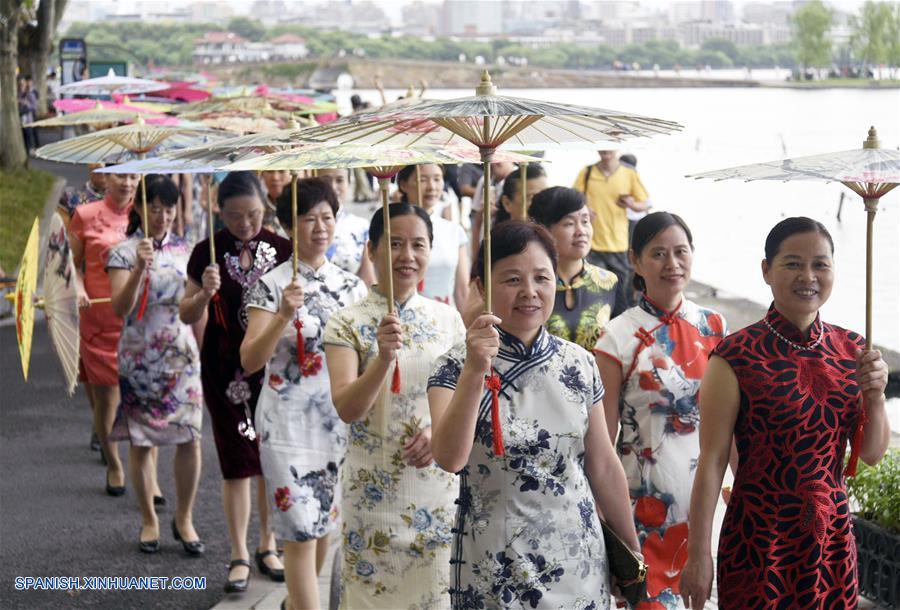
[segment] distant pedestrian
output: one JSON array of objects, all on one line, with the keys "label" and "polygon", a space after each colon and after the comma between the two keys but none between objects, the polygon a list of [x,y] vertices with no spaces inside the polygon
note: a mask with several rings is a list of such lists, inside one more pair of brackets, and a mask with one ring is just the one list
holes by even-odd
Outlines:
[{"label": "distant pedestrian", "polygon": [[30,74],[19,78],[18,83],[18,110],[25,147],[28,155],[31,156],[38,145],[36,129],[33,127],[24,126],[35,121],[37,116],[38,100],[37,94],[32,85],[32,80]]},{"label": "distant pedestrian", "polygon": [[628,221],[627,210],[642,211],[647,208],[648,195],[637,173],[619,162],[616,150],[600,150],[598,162],[581,170],[572,186],[585,194],[590,208],[594,213],[594,232],[589,262],[614,272],[619,279],[617,303],[612,316],[618,315],[630,305],[630,278],[633,270],[628,258]]},{"label": "distant pedestrian", "polygon": [[75,186],[65,188],[59,199],[58,205],[64,224],[67,228],[76,208],[87,203],[103,199],[106,186],[106,174],[94,171],[104,167],[104,163],[88,164],[88,179],[81,187]]}]

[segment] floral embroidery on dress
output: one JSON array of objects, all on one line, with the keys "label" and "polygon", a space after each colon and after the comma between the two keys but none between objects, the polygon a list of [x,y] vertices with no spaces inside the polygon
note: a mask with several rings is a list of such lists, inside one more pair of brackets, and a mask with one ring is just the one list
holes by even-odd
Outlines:
[{"label": "floral embroidery on dress", "polygon": [[246,311],[243,305],[248,301],[250,291],[262,276],[271,270],[277,262],[277,251],[270,243],[253,239],[246,243],[246,250],[251,254],[252,260],[249,267],[245,270],[242,266],[240,259],[245,247],[244,243],[238,240],[234,240],[234,246],[238,251],[237,255],[228,252],[224,253],[225,268],[231,278],[242,287],[242,304],[239,317],[242,327],[246,330],[247,320]]}]

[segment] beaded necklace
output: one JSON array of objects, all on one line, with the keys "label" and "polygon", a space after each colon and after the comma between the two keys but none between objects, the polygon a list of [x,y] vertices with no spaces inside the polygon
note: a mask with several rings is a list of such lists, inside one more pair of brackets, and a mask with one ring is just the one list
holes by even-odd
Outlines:
[{"label": "beaded necklace", "polygon": [[766,326],[775,336],[795,349],[799,351],[806,350],[812,350],[816,348],[822,340],[823,336],[821,325],[820,326],[818,336],[815,341],[806,345],[801,345],[794,342],[785,337],[772,326],[766,317],[764,317],[763,321]]}]

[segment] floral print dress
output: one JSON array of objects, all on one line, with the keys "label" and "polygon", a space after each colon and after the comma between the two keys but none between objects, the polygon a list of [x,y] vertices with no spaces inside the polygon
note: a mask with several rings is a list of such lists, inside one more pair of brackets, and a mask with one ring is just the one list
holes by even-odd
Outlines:
[{"label": "floral print dress", "polygon": [[[454,609],[511,608],[538,608],[576,610],[608,608],[610,599],[609,578],[605,547],[590,484],[584,472],[583,462],[590,410],[599,407],[604,391],[593,357],[581,347],[553,336],[542,328],[530,349],[517,338],[500,329],[500,350],[492,365],[501,380],[499,404],[505,456],[496,456],[493,448],[490,391],[485,391],[480,404],[474,443],[467,465],[459,472],[460,486],[451,569],[451,597]],[[455,390],[465,357],[465,344],[461,344],[440,358],[428,386]]]},{"label": "floral print dress", "polygon": [[[192,329],[179,319],[179,304],[184,293],[189,246],[183,239],[170,233],[155,248],[153,264],[141,283],[138,293],[138,304],[125,320],[118,347],[119,384],[121,400],[113,430],[113,438],[117,440],[130,439],[132,445],[145,447],[180,444],[199,439],[201,435],[202,409],[199,351]],[[137,262],[137,247],[144,234],[139,230],[112,250],[106,268],[131,270]],[[149,275],[150,281],[146,309],[138,320],[143,285]]]},{"label": "floral print dress", "polygon": [[[449,607],[449,571],[452,513],[458,490],[457,477],[433,465],[420,469],[407,465],[402,458],[403,445],[421,429],[431,425],[426,392],[426,380],[437,358],[464,339],[465,331],[459,314],[448,306],[416,294],[395,309],[403,329],[404,345],[399,354],[401,386],[399,395],[389,391],[392,380],[390,374],[366,417],[350,425],[347,455],[342,475],[343,517],[342,609],[378,608],[423,610]],[[364,300],[332,316],[326,327],[325,344],[351,348],[359,355],[361,374],[377,357],[376,329],[387,312],[387,300],[375,287]]]},{"label": "floral print dress", "polygon": [[[609,322],[616,298],[616,288],[617,278],[614,273],[583,261],[582,271],[567,284],[557,276],[555,301],[553,311],[546,325],[549,332],[565,340],[574,342],[587,350],[593,350],[602,328]],[[566,297],[570,290],[573,295],[573,307],[568,307]]]},{"label": "floral print dress", "polygon": [[352,274],[357,274],[361,265],[369,232],[369,223],[341,207],[337,212],[336,219],[334,239],[326,254],[328,260],[344,270]]},{"label": "floral print dress", "polygon": [[709,355],[726,333],[726,325],[722,315],[685,300],[672,312],[666,312],[644,295],[636,306],[609,322],[597,343],[595,351],[611,358],[620,365],[623,379],[620,395],[619,412],[620,429],[616,448],[627,476],[637,532],[648,567],[648,600],[640,608],[673,610],[684,607],[680,597],[680,575],[687,557],[688,516],[691,490],[699,456],[699,388]]},{"label": "floral print dress", "polygon": [[[338,472],[346,450],[346,427],[333,407],[322,342],[326,320],[337,311],[362,299],[367,291],[360,279],[327,262],[315,269],[299,261],[298,277],[304,292],[304,305],[297,312],[294,323],[287,325],[267,366],[255,416],[256,428],[259,435],[261,465],[271,503],[270,512],[278,539],[302,542],[323,537],[334,528],[339,514]],[[289,260],[263,276],[250,291],[246,307],[277,313],[281,305],[283,288],[291,282],[292,265]],[[303,337],[302,362],[298,352],[297,322]]]}]

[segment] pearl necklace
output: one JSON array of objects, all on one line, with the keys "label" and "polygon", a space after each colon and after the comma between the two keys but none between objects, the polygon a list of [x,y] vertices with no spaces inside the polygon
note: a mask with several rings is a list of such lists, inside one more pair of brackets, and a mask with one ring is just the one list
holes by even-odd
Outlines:
[{"label": "pearl necklace", "polygon": [[788,339],[775,329],[770,323],[766,317],[764,317],[763,321],[767,328],[778,338],[798,351],[811,350],[815,349],[821,341],[823,337],[823,333],[820,325],[818,336],[816,340],[806,345],[800,345]]}]

